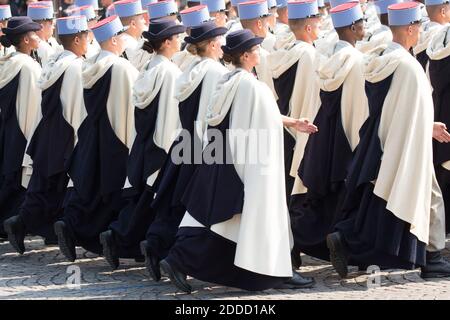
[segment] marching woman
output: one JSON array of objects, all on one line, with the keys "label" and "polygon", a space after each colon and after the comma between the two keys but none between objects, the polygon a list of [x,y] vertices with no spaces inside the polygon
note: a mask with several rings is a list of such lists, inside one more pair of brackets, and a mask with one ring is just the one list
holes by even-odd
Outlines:
[{"label": "marching woman", "polygon": [[53,224],[61,217],[63,210],[62,206],[68,182],[67,165],[74,147],[76,138],[74,134],[84,119],[86,113],[83,101],[83,92],[81,75],[82,55],[86,53],[88,45],[88,26],[85,16],[76,16],[57,19],[57,29],[59,39],[65,49],[62,53],[52,56],[44,67],[38,84],[42,92],[42,102],[40,108],[42,118],[35,130],[26,151],[33,161],[33,171],[24,201],[21,206],[19,214],[6,220],[4,224],[10,244],[21,254],[25,251],[24,238],[27,233],[44,237],[46,244],[56,243],[56,236],[53,229]]},{"label": "marching woman", "polygon": [[[181,198],[199,161],[197,159],[201,157],[201,143],[206,124],[206,113],[212,97],[211,93],[219,81],[228,71],[219,61],[223,54],[221,47],[222,36],[227,32],[226,28],[216,26],[212,20],[191,29],[191,35],[185,38],[190,53],[198,59],[182,75],[178,80],[174,96],[179,100],[178,112],[183,131],[179,139],[173,143],[170,154],[157,180],[157,195],[152,205],[156,212],[156,218],[148,230],[146,240],[142,245],[142,251],[146,258],[146,264],[152,278],[156,280],[160,279],[159,261],[166,257],[169,250],[175,241],[177,230],[186,209],[181,202]],[[176,162],[177,157],[181,158],[182,162]]]},{"label": "marching woman", "polygon": [[150,49],[155,55],[144,68],[134,86],[133,93],[133,102],[135,106],[135,126],[137,134],[128,158],[127,179],[125,185],[124,196],[128,199],[128,205],[121,211],[117,220],[110,224],[109,229],[100,235],[104,256],[114,270],[119,266],[119,258],[141,258],[139,247],[154,216],[151,204],[154,197],[153,183],[166,158],[167,154],[179,127],[178,102],[174,96],[175,83],[181,72],[175,64],[170,61],[174,54],[180,50],[180,42],[177,36],[185,31],[185,27],[168,18],[151,21],[148,32],[142,33],[148,42],[145,47]]},{"label": "marching woman", "polygon": [[39,114],[41,98],[41,92],[38,86],[38,81],[41,71],[39,64],[31,58],[32,51],[37,49],[39,42],[39,38],[35,32],[41,29],[40,25],[34,22],[28,17],[13,17],[8,22],[8,27],[2,29],[3,34],[0,38],[1,44],[7,48],[14,46],[16,51],[0,58],[0,108],[1,112],[0,127],[0,231],[0,237],[6,237],[3,228],[3,220],[18,214],[19,208],[23,201],[25,193],[31,174],[31,160],[25,153],[25,149],[40,118]]},{"label": "marching woman", "polygon": [[[199,5],[181,11],[180,13],[182,24],[186,26],[187,29],[186,32],[189,36],[191,28],[199,25],[211,19],[206,5]],[[187,70],[194,61],[198,60],[198,56],[190,53],[187,49],[188,43],[184,42],[182,45],[182,50],[176,54],[173,58],[173,62],[183,71]]]},{"label": "marching woman", "polygon": [[[232,63],[237,68],[221,80],[213,93],[207,116],[208,138],[212,142],[206,145],[202,155],[204,162],[197,168],[181,200],[187,209],[180,225],[176,240],[167,257],[159,265],[169,276],[174,285],[184,292],[191,293],[191,288],[186,279],[186,274],[204,281],[250,290],[262,290],[276,287],[303,288],[312,286],[315,280],[293,273],[290,256],[290,232],[289,217],[285,197],[283,149],[283,122],[274,97],[267,86],[255,78],[250,71],[259,63],[258,47],[264,38],[257,37],[249,30],[240,30],[229,34],[223,47],[225,61]],[[258,150],[263,152],[261,159],[256,158]]]},{"label": "marching woman", "polygon": [[55,223],[55,231],[60,249],[67,259],[73,262],[76,258],[75,246],[79,245],[90,251],[98,254],[103,251],[98,236],[108,228],[109,224],[116,219],[118,214],[125,204],[121,196],[126,177],[127,157],[135,137],[134,116],[134,107],[132,101],[132,87],[139,73],[127,60],[120,57],[125,49],[125,44],[121,36],[124,27],[117,16],[112,16],[99,22],[92,30],[102,49],[99,54],[85,61],[82,67],[82,76],[84,92],[84,100],[87,116],[78,130],[78,141],[71,158],[69,173],[71,180],[68,185],[73,186],[66,195],[63,219]]}]

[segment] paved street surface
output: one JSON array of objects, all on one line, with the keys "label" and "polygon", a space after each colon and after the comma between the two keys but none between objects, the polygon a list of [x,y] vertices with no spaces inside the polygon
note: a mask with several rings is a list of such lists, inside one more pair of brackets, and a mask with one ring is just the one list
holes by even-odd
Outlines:
[{"label": "paved street surface", "polygon": [[[45,247],[42,240],[37,238],[27,238],[26,245],[28,251],[22,257],[14,252],[8,243],[0,243],[0,299],[175,299],[179,300],[194,299],[292,299],[300,300],[323,299],[450,299],[450,279],[436,279],[425,281],[419,277],[419,270],[406,271],[398,270],[381,271],[379,279],[370,275],[353,268],[349,278],[341,281],[328,262],[304,256],[302,271],[316,278],[317,284],[313,289],[295,290],[272,290],[261,292],[246,292],[238,289],[226,288],[190,279],[194,292],[190,295],[182,294],[174,289],[166,278],[157,284],[148,278],[144,265],[133,260],[121,260],[121,267],[113,273],[104,259],[89,253],[81,249],[77,249],[79,259],[74,263],[67,262],[55,246]],[[444,254],[450,259],[450,238]],[[79,287],[76,283],[77,274],[81,274]]]}]

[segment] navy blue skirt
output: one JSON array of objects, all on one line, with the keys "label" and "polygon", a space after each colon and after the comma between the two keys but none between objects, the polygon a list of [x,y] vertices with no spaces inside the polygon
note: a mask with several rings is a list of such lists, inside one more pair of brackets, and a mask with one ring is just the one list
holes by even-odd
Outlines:
[{"label": "navy blue skirt", "polygon": [[415,269],[419,266],[424,266],[426,262],[426,244],[418,240],[414,235],[409,232],[410,228],[410,224],[398,218],[392,213],[386,209],[386,201],[377,196],[373,193],[374,185],[371,183],[367,183],[364,188],[359,206],[348,213],[348,218],[336,225],[336,230],[340,231],[349,250],[349,263],[353,265],[377,265],[381,268]]},{"label": "navy blue skirt", "polygon": [[[20,215],[26,226],[26,229],[29,233],[43,237],[47,239],[56,240],[56,236],[54,232],[54,223],[62,218],[64,210],[63,205],[66,193],[66,189],[69,178],[65,172],[47,178],[41,176],[36,170],[32,175],[28,189],[25,195],[24,201],[20,209]],[[36,184],[40,187],[33,188]],[[34,189],[42,191],[31,191]]]},{"label": "navy blue skirt", "polygon": [[329,261],[329,251],[326,244],[326,236],[333,231],[337,222],[343,220],[343,212],[339,211],[344,197],[345,189],[343,181],[336,190],[330,191],[327,196],[315,200],[307,199],[308,195],[306,194],[293,195],[291,201],[290,207],[291,219],[291,224],[294,240],[294,247],[304,253],[311,256]]},{"label": "navy blue skirt", "polygon": [[102,247],[99,240],[100,233],[106,231],[111,223],[116,220],[120,210],[124,207],[125,203],[121,195],[121,191],[112,193],[107,197],[102,197],[99,192],[86,201],[79,195],[75,188],[69,188],[64,202],[64,215],[62,220],[66,223],[69,232],[77,245],[82,247],[91,252],[98,254],[102,254]]},{"label": "navy blue skirt", "polygon": [[154,219],[154,211],[151,207],[154,194],[148,186],[140,195],[131,196],[128,200],[127,205],[121,210],[117,219],[110,224],[109,228],[113,231],[115,242],[118,252],[120,258],[135,258],[143,256],[140,251],[140,242],[144,240],[148,228]]},{"label": "navy blue skirt", "polygon": [[218,235],[206,228],[188,227],[184,227],[179,229],[177,236],[177,240],[166,259],[171,265],[182,272],[199,280],[236,288],[252,291],[264,290],[276,287],[286,281],[289,278],[281,277],[274,277],[256,273],[240,268],[234,265],[234,260],[236,248],[236,244],[229,240]]}]

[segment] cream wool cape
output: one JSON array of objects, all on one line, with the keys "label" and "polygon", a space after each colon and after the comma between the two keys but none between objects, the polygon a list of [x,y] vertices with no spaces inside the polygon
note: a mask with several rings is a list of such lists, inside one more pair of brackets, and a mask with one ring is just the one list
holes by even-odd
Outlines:
[{"label": "cream wool cape", "polygon": [[202,93],[200,97],[198,113],[196,119],[195,128],[197,136],[202,139],[207,126],[206,118],[208,107],[213,101],[213,93],[219,81],[229,70],[222,65],[220,63],[209,58],[198,58],[190,66],[182,75],[177,82],[175,92],[175,97],[181,102],[185,100],[193,93],[200,83],[202,83]]},{"label": "cream wool cape", "polygon": [[0,45],[0,57],[6,56],[11,53],[15,52],[15,48],[12,46],[7,48],[3,46]]},{"label": "cream wool cape", "polygon": [[[251,163],[253,145],[249,144],[248,139],[230,139],[230,146],[235,169],[244,185],[245,198],[242,213],[238,213],[231,219],[212,226],[210,230],[236,243],[236,248],[234,264],[239,267],[256,273],[280,277],[292,277],[290,250],[291,233],[289,217],[285,196],[283,148],[283,127],[278,107],[275,100],[271,94],[263,94],[269,90],[266,85],[256,79],[248,72],[239,68],[224,77],[215,90],[208,114],[208,125],[214,126],[220,123],[231,108],[230,121],[230,135],[239,130],[267,130],[270,136],[269,143],[270,151],[264,159],[265,165],[260,161]],[[190,226],[203,227],[187,211],[180,225],[182,227]],[[245,161],[237,162],[238,157]]]},{"label": "cream wool cape", "polygon": [[436,32],[437,32],[444,26],[432,21],[429,21],[423,25],[421,32],[419,36],[419,40],[417,44],[413,49],[413,53],[416,55],[422,52],[427,49],[429,44],[433,37]]},{"label": "cream wool cape", "polygon": [[38,82],[38,85],[43,92],[50,87],[64,74],[62,85],[61,84],[60,98],[62,106],[62,112],[64,119],[74,128],[74,145],[77,143],[78,139],[77,131],[87,114],[83,98],[82,73],[82,59],[77,57],[74,53],[65,50],[62,53],[52,56],[48,62],[44,67]]},{"label": "cream wool cape", "polygon": [[85,55],[86,58],[88,59],[96,55],[100,52],[101,48],[99,44],[94,37],[91,42],[88,46],[87,52]]},{"label": "cream wool cape", "polygon": [[[155,55],[152,60],[148,63],[140,73],[133,88],[133,103],[136,108],[143,109],[149,106],[149,105],[159,93],[158,109],[153,140],[156,145],[167,153],[176,137],[180,124],[178,113],[178,100],[174,98],[175,88],[175,84],[181,73],[177,66],[164,56],[160,55]],[[159,170],[147,178],[147,185],[152,186],[159,172]],[[127,177],[125,185],[126,188],[131,186]]]},{"label": "cream wool cape", "polygon": [[259,51],[260,55],[260,62],[255,68],[258,79],[259,80],[265,83],[270,89],[275,97],[277,97],[276,94],[274,87],[271,69],[270,64],[270,52],[261,47],[260,47]]},{"label": "cream wool cape", "polygon": [[450,38],[450,24],[447,24],[438,30],[434,35],[431,40],[427,49],[427,54],[431,60],[440,60],[445,58],[450,55],[450,44],[449,46]]},{"label": "cream wool cape", "polygon": [[[288,50],[280,50],[271,55],[271,64],[273,75],[275,79],[281,75],[294,64],[298,62],[295,80],[292,95],[290,101],[290,116],[297,119],[302,118],[308,118],[312,123],[320,106],[320,89],[318,79],[315,72],[315,67],[318,63],[318,59],[315,48],[311,45],[302,41],[298,41]],[[289,130],[292,135],[296,138],[296,143],[290,173],[291,176],[296,178],[293,194],[301,193],[305,193],[306,189],[297,174],[298,169],[304,153],[304,149],[308,140],[308,135],[300,132]]]},{"label": "cream wool cape", "polygon": [[48,42],[41,40],[39,43],[38,49],[36,51],[38,56],[41,61],[42,66],[44,66],[49,60],[51,56],[59,52],[58,49],[60,48],[51,46]]},{"label": "cream wool cape", "polygon": [[193,55],[190,53],[185,49],[183,50],[178,52],[174,54],[173,58],[172,56],[172,61],[177,65],[182,72],[186,71],[191,65],[193,63],[199,60],[200,59],[198,55]]},{"label": "cream wool cape", "polygon": [[330,49],[331,48],[333,48],[335,44],[339,41],[339,38],[337,32],[333,29],[329,29],[331,30],[324,31],[322,35],[316,40],[315,40],[314,44],[318,52],[322,54],[326,54]]},{"label": "cream wool cape", "polygon": [[391,31],[389,27],[381,24],[379,24],[376,28],[371,31],[367,31],[365,35],[363,40],[356,43],[356,48],[363,53],[367,53],[372,50],[381,45],[386,44],[392,41],[393,36]]},{"label": "cream wool cape", "polygon": [[316,72],[319,78],[319,84],[321,89],[325,91],[332,91],[337,90],[342,84],[341,111],[341,115],[343,128],[351,149],[354,150],[359,142],[359,131],[362,125],[368,116],[368,103],[365,91],[365,80],[363,74],[364,67],[363,64],[363,54],[349,44],[348,42],[339,40],[334,46],[330,46],[324,56],[320,55],[320,62]]},{"label": "cream wool cape", "polygon": [[138,76],[138,71],[132,66],[130,62],[109,52],[102,50],[99,54],[85,61],[82,66],[83,89],[90,89],[112,66],[111,84],[107,102],[107,114],[112,127],[116,135],[121,141],[130,151],[136,134],[134,122],[133,86]]},{"label": "cream wool cape", "polygon": [[267,32],[267,34],[262,43],[261,42],[261,47],[263,48],[270,53],[274,52],[275,50],[275,44],[277,39],[275,35],[270,32]]},{"label": "cream wool cape", "polygon": [[386,201],[386,208],[398,218],[411,224],[410,232],[423,242],[429,244],[430,216],[435,208],[443,209],[442,200],[439,190],[434,174],[432,158],[432,138],[434,109],[429,82],[419,62],[397,43],[392,43],[379,47],[366,57],[365,66],[365,79],[370,82],[378,82],[393,74],[391,85],[384,102],[378,133],[383,153],[381,164],[377,178],[374,182],[374,194]]},{"label": "cream wool cape", "polygon": [[[41,100],[41,91],[38,86],[37,83],[41,73],[41,69],[38,63],[29,56],[19,52],[14,52],[6,56],[0,58],[0,89],[5,86],[20,72],[19,82],[16,103],[16,113],[19,126],[28,143],[29,142],[37,125],[41,118],[40,108]],[[22,164],[23,169],[22,174],[22,187],[27,188],[32,172],[32,160],[25,152]]]},{"label": "cream wool cape", "polygon": [[125,42],[126,47],[125,52],[130,63],[131,63],[139,72],[154,55],[142,49],[143,44],[145,40],[141,38],[138,40],[133,37],[125,32],[122,36]]}]

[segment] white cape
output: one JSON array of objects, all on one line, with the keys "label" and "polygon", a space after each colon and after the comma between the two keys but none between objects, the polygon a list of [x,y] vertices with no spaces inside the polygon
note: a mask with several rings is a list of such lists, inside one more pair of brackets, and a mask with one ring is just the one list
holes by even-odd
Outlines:
[{"label": "white cape", "polygon": [[202,81],[202,92],[199,103],[199,107],[195,127],[196,133],[201,140],[206,129],[206,116],[208,107],[212,102],[212,92],[214,92],[219,81],[229,70],[218,62],[208,58],[195,60],[186,71],[185,70],[177,83],[175,93],[176,97],[179,101],[183,101],[189,97]]},{"label": "white cape", "polygon": [[84,105],[82,79],[82,59],[76,57],[76,55],[69,51],[63,51],[62,53],[52,56],[42,70],[41,76],[38,82],[39,87],[43,91],[50,87],[64,74],[64,78],[61,86],[60,97],[62,108],[63,118],[74,128],[74,143],[76,144],[78,140],[77,130],[87,115],[86,109]]},{"label": "white cape", "polygon": [[[236,250],[234,264],[239,267],[250,271],[271,276],[284,277],[292,277],[292,270],[290,256],[290,240],[291,234],[289,216],[285,196],[283,148],[283,126],[276,101],[271,94],[263,94],[269,90],[266,85],[258,81],[249,73],[239,68],[222,79],[213,95],[213,102],[208,113],[208,124],[214,126],[221,122],[230,109],[230,135],[241,130],[263,130],[270,135],[270,151],[264,159],[266,163],[255,162],[251,151],[254,146],[246,139],[230,139],[230,146],[235,168],[244,185],[245,196],[242,214],[237,213],[232,219],[212,226],[212,231],[236,243]],[[180,226],[201,226],[187,212]],[[238,158],[245,161],[238,163]]]},{"label": "white cape", "polygon": [[[133,88],[133,102],[136,107],[142,109],[147,107],[159,93],[158,109],[153,140],[156,145],[168,153],[171,146],[177,134],[177,130],[180,126],[180,122],[178,114],[178,101],[174,98],[175,84],[181,72],[170,60],[161,55],[155,55],[140,73]],[[147,178],[147,185],[152,186],[159,172],[159,170]],[[125,187],[129,186],[128,178]]]},{"label": "white cape", "polygon": [[138,71],[132,66],[130,62],[111,53],[102,50],[99,54],[85,61],[82,66],[83,70],[82,75],[84,89],[90,89],[106,72],[112,65],[111,85],[109,94],[107,100],[107,112],[112,128],[117,136],[121,141],[130,150],[136,134],[134,123],[134,116],[133,93],[132,88],[138,76]]},{"label": "white cape", "polygon": [[[315,72],[315,67],[318,63],[318,59],[315,48],[311,45],[302,41],[298,41],[290,50],[279,50],[271,55],[271,65],[273,73],[273,77],[276,79],[295,63],[298,62],[295,80],[292,95],[290,101],[290,116],[297,119],[302,118],[308,118],[312,123],[320,106],[320,89],[318,79]],[[301,193],[305,193],[306,189],[297,174],[298,168],[303,157],[305,147],[309,137],[307,134],[291,130],[291,134],[296,138],[296,142],[294,154],[290,171],[290,175],[296,178],[294,186],[293,194]]]},{"label": "white cape", "polygon": [[366,32],[363,40],[356,43],[356,48],[363,53],[366,53],[381,45],[386,44],[392,41],[393,36],[391,31],[389,27],[381,24],[379,24],[378,27]]},{"label": "white cape", "polygon": [[[20,72],[19,82],[16,103],[17,119],[20,128],[28,143],[31,138],[34,131],[41,118],[40,108],[41,100],[41,91],[37,84],[41,71],[39,64],[26,54],[15,52],[0,58],[0,89],[6,85]],[[22,164],[23,168],[22,177],[22,187],[27,188],[32,172],[32,160],[25,152]]]},{"label": "white cape", "polygon": [[363,54],[353,47],[347,42],[343,41],[339,41],[333,46],[329,47],[327,52],[325,52],[325,56],[321,56],[321,61],[317,70],[321,89],[325,91],[333,91],[337,89],[342,85],[341,110],[341,115],[343,128],[349,143],[352,150],[354,150],[359,142],[359,130],[366,119],[368,115],[368,103],[365,91],[365,85],[363,73]]},{"label": "white cape", "polygon": [[398,218],[411,224],[410,232],[423,242],[429,244],[430,214],[432,210],[438,208],[442,210],[444,206],[436,205],[443,202],[439,192],[432,192],[437,190],[432,158],[433,104],[430,85],[420,64],[411,54],[398,44],[392,42],[388,45],[382,46],[366,57],[365,77],[368,82],[378,82],[393,74],[391,85],[385,99],[378,132],[383,152],[382,160],[373,193],[387,202],[386,208]]}]

